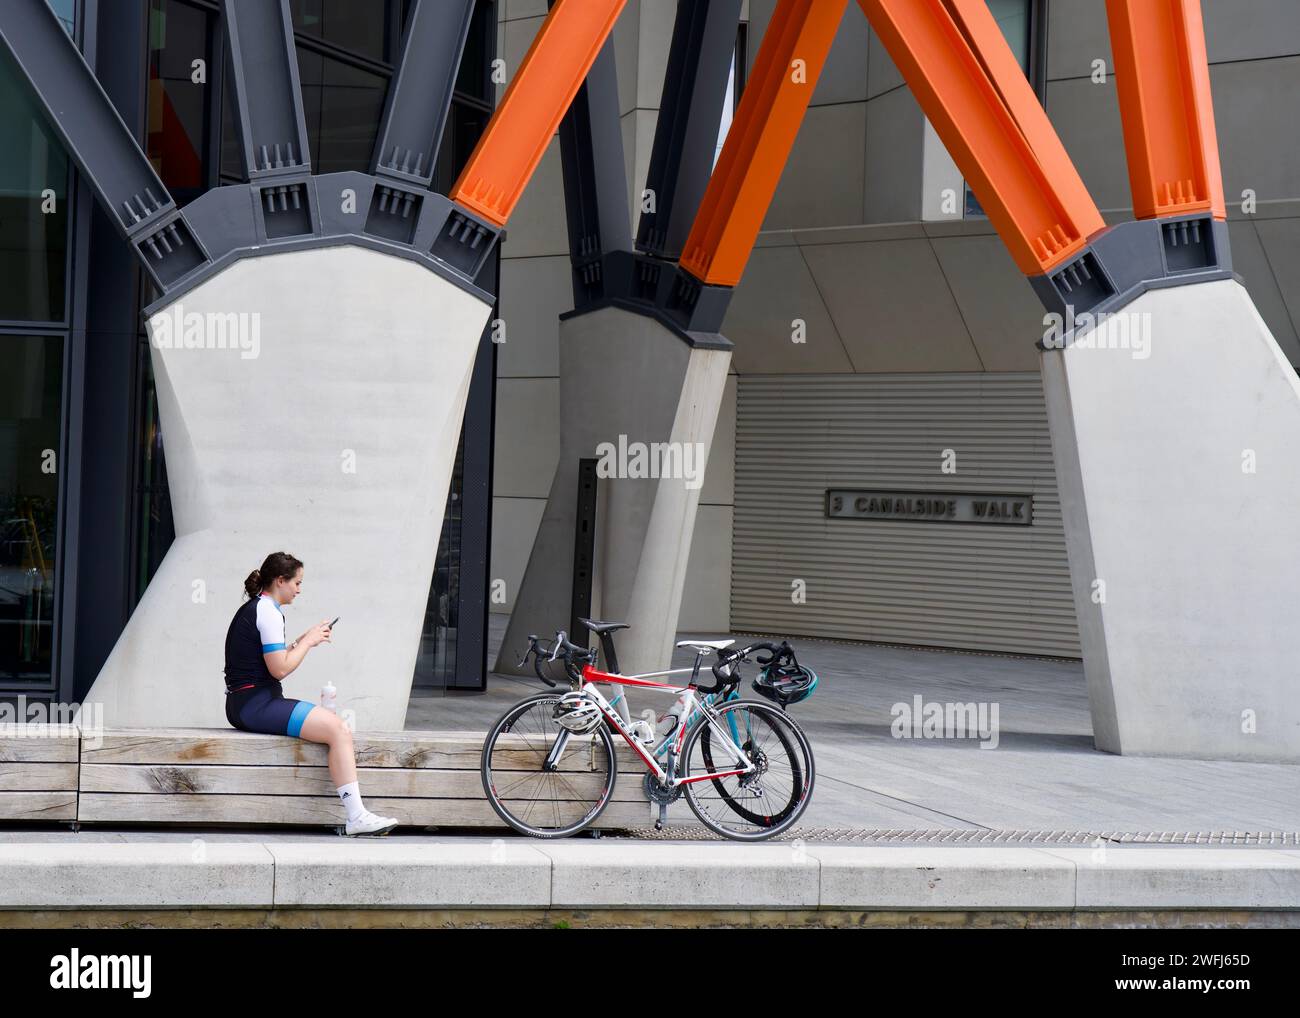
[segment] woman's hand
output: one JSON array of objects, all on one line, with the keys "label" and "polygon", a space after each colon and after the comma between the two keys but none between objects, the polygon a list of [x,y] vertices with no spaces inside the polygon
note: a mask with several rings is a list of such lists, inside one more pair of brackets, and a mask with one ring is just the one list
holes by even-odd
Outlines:
[{"label": "woman's hand", "polygon": [[305,643],[309,649],[322,643],[331,641],[331,632],[328,619],[311,628],[300,637],[298,642]]}]

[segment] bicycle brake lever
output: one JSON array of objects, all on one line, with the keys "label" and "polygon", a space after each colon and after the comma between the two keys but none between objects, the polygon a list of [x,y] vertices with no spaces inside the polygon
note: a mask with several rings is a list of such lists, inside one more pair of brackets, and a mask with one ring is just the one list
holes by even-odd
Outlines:
[{"label": "bicycle brake lever", "polygon": [[531,634],[527,637],[528,645],[517,663],[520,668],[527,662],[530,655],[538,652],[538,636]]}]

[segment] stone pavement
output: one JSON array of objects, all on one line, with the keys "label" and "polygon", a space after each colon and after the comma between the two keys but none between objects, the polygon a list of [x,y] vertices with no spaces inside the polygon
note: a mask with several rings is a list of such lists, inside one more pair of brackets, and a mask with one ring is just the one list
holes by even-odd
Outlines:
[{"label": "stone pavement", "polygon": [[[914,830],[953,829],[1126,832],[1300,832],[1300,765],[1118,756],[1094,750],[1081,663],[845,644],[792,639],[801,660],[816,669],[821,681],[815,695],[790,711],[812,740],[818,771],[813,800],[801,821],[802,826]],[[539,682],[493,674],[486,693],[411,698],[407,728],[485,729],[512,701],[543,688]],[[982,703],[999,708],[996,748],[981,748],[981,739],[894,738],[891,732],[894,704],[912,704],[918,695],[924,703]],[[663,708],[672,698],[635,692],[630,698],[634,714],[644,707]],[[494,615],[489,660],[494,660],[504,616]],[[685,666],[691,658],[680,653],[673,666]],[[689,814],[674,812],[674,822],[688,822]]]}]

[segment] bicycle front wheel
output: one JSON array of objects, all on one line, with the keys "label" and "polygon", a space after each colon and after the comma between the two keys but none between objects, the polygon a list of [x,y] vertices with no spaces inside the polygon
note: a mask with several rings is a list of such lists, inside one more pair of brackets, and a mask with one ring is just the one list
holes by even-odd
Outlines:
[{"label": "bicycle front wheel", "polygon": [[489,731],[482,750],[481,773],[485,794],[498,816],[515,830],[534,837],[555,838],[571,835],[594,822],[610,801],[617,771],[614,745],[604,725],[589,735],[575,735],[556,722],[552,715],[561,693],[541,693],[520,701],[503,714]]},{"label": "bicycle front wheel", "polygon": [[[784,712],[769,704],[743,700],[730,703],[718,710],[716,722],[704,716],[688,735],[683,748],[682,777],[689,780],[684,786],[688,804],[702,823],[717,834],[735,840],[761,841],[785,831],[797,821],[810,802],[815,776],[811,746],[799,726]],[[729,773],[739,769],[736,750],[742,751],[756,766],[752,772],[740,775]]]}]

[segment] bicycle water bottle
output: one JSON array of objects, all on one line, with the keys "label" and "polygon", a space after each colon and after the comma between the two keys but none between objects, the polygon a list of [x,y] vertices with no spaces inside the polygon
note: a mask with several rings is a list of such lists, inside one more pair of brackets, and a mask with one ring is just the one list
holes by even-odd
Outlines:
[{"label": "bicycle water bottle", "polygon": [[336,694],[337,692],[336,687],[328,680],[322,690],[320,706],[336,714],[337,714]]}]

